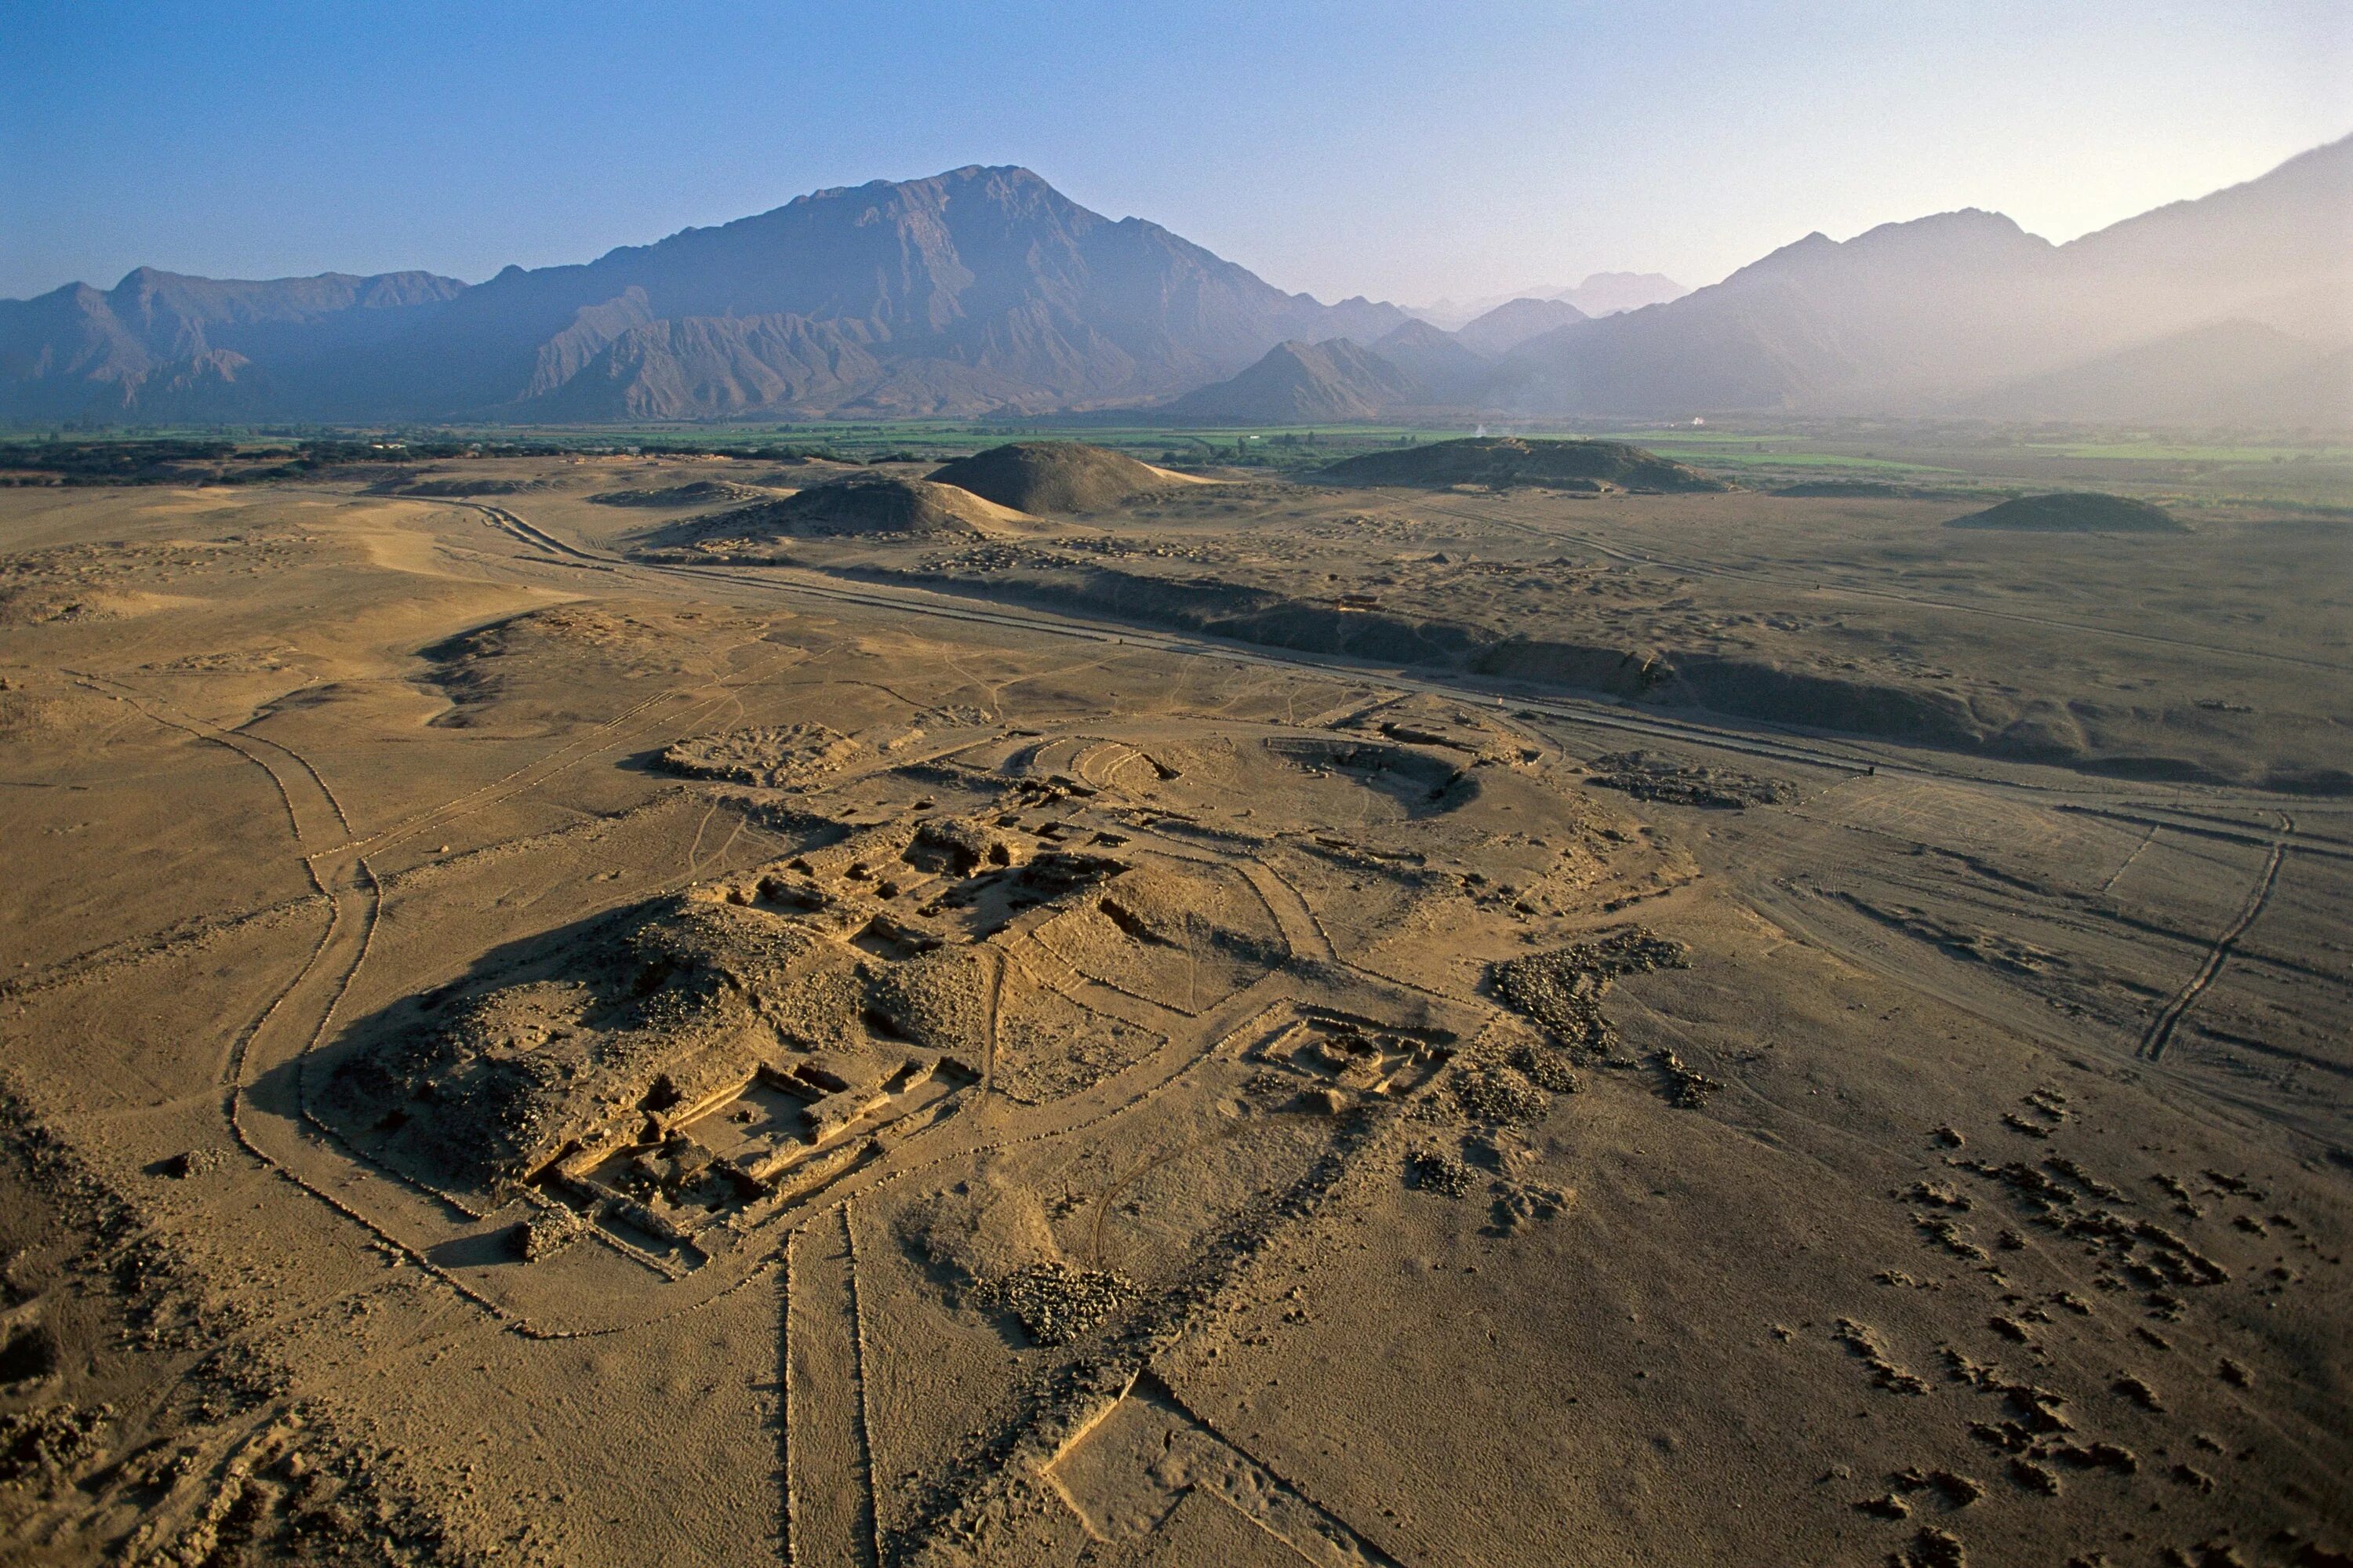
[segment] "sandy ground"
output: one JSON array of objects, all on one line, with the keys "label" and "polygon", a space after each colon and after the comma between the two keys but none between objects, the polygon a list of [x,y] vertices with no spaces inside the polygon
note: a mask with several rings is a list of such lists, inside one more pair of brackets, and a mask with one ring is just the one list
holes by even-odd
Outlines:
[{"label": "sandy ground", "polygon": [[[1943,530],[1958,505],[1707,497],[1469,497],[1233,485],[986,542],[787,542],[760,566],[639,548],[709,497],[626,508],[590,496],[688,486],[691,463],[515,464],[505,494],[406,498],[343,486],[0,494],[0,798],[7,805],[0,970],[0,1525],[12,1563],[2325,1563],[2353,1549],[2346,1349],[2353,800],[2260,786],[2346,763],[2342,542],[2310,526],[2225,517],[2177,542],[2017,542]],[[1802,669],[1877,691],[1963,691],[1981,732],[1941,741],[1578,692],[1442,635],[1361,637],[1345,616]],[[2071,746],[2025,759],[1999,737],[2036,703],[2079,714]],[[1259,597],[1205,619],[1081,567]]]}]

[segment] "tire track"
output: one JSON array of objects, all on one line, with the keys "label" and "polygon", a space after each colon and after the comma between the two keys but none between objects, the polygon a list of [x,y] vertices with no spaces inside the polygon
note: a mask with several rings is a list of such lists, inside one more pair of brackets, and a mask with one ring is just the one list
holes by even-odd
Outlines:
[{"label": "tire track", "polygon": [[2263,913],[2274,891],[2294,830],[2293,820],[2282,815],[2280,834],[2271,844],[2264,866],[2234,923],[2215,941],[2198,970],[2151,1022],[2135,1054],[2149,1062],[2160,1061],[2181,1020],[2219,975],[2242,937]]}]

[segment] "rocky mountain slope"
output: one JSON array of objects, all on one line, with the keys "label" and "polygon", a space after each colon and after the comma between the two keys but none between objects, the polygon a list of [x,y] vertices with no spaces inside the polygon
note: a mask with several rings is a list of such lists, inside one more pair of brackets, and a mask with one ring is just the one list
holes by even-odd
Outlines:
[{"label": "rocky mountain slope", "polygon": [[1289,336],[1380,335],[1407,321],[1401,311],[1357,299],[1334,307],[1282,290],[1153,223],[1092,213],[1023,168],[969,166],[928,179],[820,191],[759,216],[611,252],[586,265],[509,270],[473,288],[416,274],[231,284],[138,272],[107,295],[78,286],[0,306],[0,417],[292,417],[331,418],[659,419],[751,413],[910,415],[1031,411],[1169,395],[1233,373]]},{"label": "rocky mountain slope", "polygon": [[1090,212],[1024,168],[968,166],[928,179],[818,191],[765,213],[568,266],[509,270],[477,286],[417,272],[231,283],[140,269],[110,291],[78,284],[0,306],[0,420],[638,421],[748,417],[976,417],[1126,408],[1191,422],[1339,421],[1440,408],[1513,418],[1660,417],[1768,411],[2335,427],[2353,422],[2353,137],[2300,155],[2258,179],[2055,246],[1998,213],[1969,209],[1882,226],[1841,243],[1815,232],[1699,291],[1625,310],[1675,287],[1652,276],[1601,275],[1563,296],[1507,301],[1452,334],[1388,304],[1288,293],[1154,223]]},{"label": "rocky mountain slope", "polygon": [[1354,340],[1344,337],[1315,343],[1287,341],[1269,351],[1261,360],[1230,379],[1198,388],[1151,413],[1172,422],[1199,424],[1281,424],[1365,420],[1430,400],[1424,387],[1398,366]]},{"label": "rocky mountain slope", "polygon": [[1500,356],[1531,338],[1589,318],[1588,313],[1564,300],[1525,297],[1504,302],[1456,329],[1453,336],[1471,349],[1492,357]]}]

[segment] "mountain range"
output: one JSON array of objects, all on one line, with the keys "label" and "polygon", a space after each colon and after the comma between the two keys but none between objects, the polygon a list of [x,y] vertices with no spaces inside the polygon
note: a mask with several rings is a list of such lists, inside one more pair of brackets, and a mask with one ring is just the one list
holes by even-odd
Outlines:
[{"label": "mountain range", "polygon": [[600,422],[764,418],[1015,416],[1115,409],[1174,422],[1285,423],[1376,418],[1408,411],[1650,418],[1764,411],[2318,426],[2353,425],[2353,137],[2306,153],[2257,179],[2054,246],[1999,214],[1971,209],[1884,225],[1841,243],[1814,233],[1689,293],[1655,276],[1599,274],[1571,291],[1499,302],[1451,331],[1391,304],[1291,294],[1154,223],[1092,213],[1023,168],[970,166],[928,179],[819,191],[754,217],[615,250],[584,265],[508,270],[478,285],[417,271],[242,283],[137,270],[109,291],[78,284],[0,306],[0,422],[257,420]]},{"label": "mountain range", "polygon": [[1598,316],[1641,308],[1649,304],[1667,302],[1691,291],[1690,288],[1657,272],[1606,271],[1591,274],[1576,285],[1541,285],[1464,302],[1440,300],[1426,306],[1408,307],[1410,313],[1452,331],[1501,305],[1521,300],[1565,302],[1585,315]]},{"label": "mountain range", "polygon": [[[1562,301],[1525,298],[1500,304],[1449,335],[1496,363],[1466,391],[1422,377],[1382,339],[1369,343],[1378,366],[1326,355],[1291,418],[1342,419],[1370,401],[1385,415],[1446,406],[1508,418],[1594,417],[1650,419],[1745,412],[1838,413],[2325,428],[2353,426],[2353,138],[2306,153],[2253,182],[2144,214],[2061,246],[2030,234],[2003,215],[1971,209],[1882,226],[1841,244],[1815,232],[1708,287],[1633,311],[1590,316]],[[1193,391],[1173,413],[1240,422],[1252,402],[1213,387]],[[1270,355],[1288,375],[1303,357],[1288,344]],[[1392,370],[1411,385],[1381,404]],[[1256,385],[1259,366],[1229,385]]]},{"label": "mountain range", "polygon": [[2337,425],[2353,418],[2353,137],[2306,153],[2250,183],[2148,212],[2060,246],[2028,233],[2003,215],[1970,209],[1879,227],[1841,244],[1816,232],[1673,302],[1562,327],[1522,342],[1506,355],[1483,397],[1497,410],[1646,417],[1750,409],[2134,419],[2157,417]]},{"label": "mountain range", "polygon": [[0,419],[131,418],[659,420],[745,415],[902,417],[1033,412],[1166,397],[1231,374],[1287,338],[1379,337],[1409,319],[1395,307],[1355,299],[1334,306],[1282,291],[1152,222],[1107,218],[1072,202],[1025,168],[970,166],[923,180],[819,191],[754,217],[612,251],[586,265],[508,270],[473,287],[421,274],[227,283],[140,270],[111,291],[74,284],[26,302],[0,302]]}]

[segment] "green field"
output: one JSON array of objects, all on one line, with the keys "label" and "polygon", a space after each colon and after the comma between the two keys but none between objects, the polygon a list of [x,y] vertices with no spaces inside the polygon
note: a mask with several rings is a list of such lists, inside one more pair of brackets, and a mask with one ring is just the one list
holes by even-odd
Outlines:
[{"label": "green field", "polygon": [[2179,445],[2151,441],[2054,445],[2040,448],[2058,456],[2104,460],[2229,464],[2301,461],[2353,462],[2353,447],[2323,445],[2312,446],[2256,445],[2253,446]]},{"label": "green field", "polygon": [[[2330,511],[2353,505],[2353,448],[2340,440],[2301,442],[2269,435],[2234,444],[2127,437],[2113,430],[1997,428],[1953,421],[1761,420],[1705,425],[1490,425],[1491,433],[1624,440],[1758,489],[1844,474],[1993,490],[2094,488],[2174,501],[2240,502]],[[390,427],[362,429],[297,426],[126,429],[106,431],[26,430],[0,434],[0,459],[60,437],[72,443],[233,440],[248,459],[326,445],[343,448],[335,461],[359,457],[443,461],[478,447],[485,456],[527,448],[593,452],[657,450],[766,459],[806,454],[862,462],[900,456],[917,461],[944,460],[1008,440],[1073,440],[1113,448],[1148,461],[1198,471],[1264,471],[1302,473],[1370,450],[1451,440],[1473,433],[1461,422],[1189,429],[1092,422],[1081,415],[1065,420],[894,420],[709,425]]]}]

